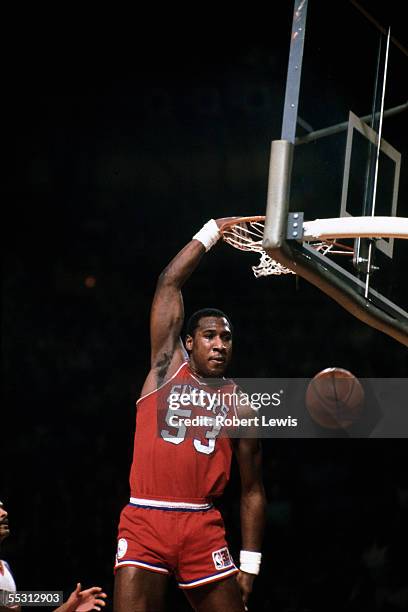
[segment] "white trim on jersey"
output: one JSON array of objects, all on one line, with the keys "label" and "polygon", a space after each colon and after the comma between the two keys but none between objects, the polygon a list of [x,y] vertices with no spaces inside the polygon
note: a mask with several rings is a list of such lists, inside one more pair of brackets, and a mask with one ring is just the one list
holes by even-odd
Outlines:
[{"label": "white trim on jersey", "polygon": [[142,506],[148,506],[158,508],[164,508],[186,510],[207,510],[212,507],[212,503],[200,503],[202,504],[183,502],[178,502],[157,500],[153,500],[140,498],[130,497],[130,503]]},{"label": "white trim on jersey", "polygon": [[136,566],[148,569],[152,571],[158,572],[160,573],[169,574],[170,573],[168,569],[160,567],[139,561],[129,560],[125,560],[123,561],[118,561],[115,565],[115,569],[120,567],[123,566]]},{"label": "white trim on jersey", "polygon": [[[185,365],[189,366],[189,360],[185,360],[180,366],[177,370],[169,379],[164,382],[158,387],[152,391],[144,395],[140,396],[136,402],[136,405],[141,401],[164,387],[178,375],[180,371]],[[199,385],[204,386],[209,386],[206,379],[201,380],[194,375],[190,367],[190,375]],[[222,377],[221,380],[228,384],[234,385],[234,388],[237,388],[237,386],[233,380]],[[236,407],[234,404],[235,414],[236,412]]]}]

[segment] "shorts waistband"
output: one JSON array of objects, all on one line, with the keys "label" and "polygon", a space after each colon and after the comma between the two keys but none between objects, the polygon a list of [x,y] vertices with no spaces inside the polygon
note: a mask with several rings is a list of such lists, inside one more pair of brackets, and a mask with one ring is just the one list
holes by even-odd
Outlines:
[{"label": "shorts waistband", "polygon": [[169,510],[180,511],[205,511],[210,509],[214,506],[211,502],[201,503],[176,502],[172,501],[146,499],[140,498],[130,497],[130,501],[129,503],[133,506],[155,509]]}]

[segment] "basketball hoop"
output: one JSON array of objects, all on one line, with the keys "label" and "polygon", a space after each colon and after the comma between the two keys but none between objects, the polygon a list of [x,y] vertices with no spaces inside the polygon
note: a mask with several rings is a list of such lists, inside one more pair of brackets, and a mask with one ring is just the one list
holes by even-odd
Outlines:
[{"label": "basketball hoop", "polygon": [[[371,238],[388,237],[408,239],[408,218],[394,217],[348,217],[321,219],[304,222],[302,239],[322,255],[344,255],[353,256],[354,248],[340,243],[338,239],[350,239],[358,237],[367,237]],[[253,216],[249,217],[240,217],[227,222],[221,226],[220,230],[223,240],[235,248],[244,251],[251,251],[260,254],[260,261],[258,265],[252,267],[255,277],[286,274],[295,274],[295,272],[272,259],[265,251],[262,246],[264,232],[265,216]]]},{"label": "basketball hoop", "polygon": [[220,229],[223,240],[234,248],[244,251],[251,251],[260,254],[260,259],[259,264],[251,267],[256,278],[263,276],[287,274],[295,274],[292,270],[282,265],[278,262],[272,259],[264,250],[262,246],[264,228],[265,216],[254,216],[252,217],[242,217],[237,220],[230,221],[224,224]]}]

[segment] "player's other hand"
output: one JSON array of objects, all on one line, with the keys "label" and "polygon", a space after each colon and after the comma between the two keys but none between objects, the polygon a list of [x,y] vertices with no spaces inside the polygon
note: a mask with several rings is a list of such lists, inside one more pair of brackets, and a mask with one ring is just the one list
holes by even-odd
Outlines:
[{"label": "player's other hand", "polygon": [[248,600],[253,588],[253,583],[256,576],[247,572],[239,571],[236,577],[239,586],[241,591],[242,598],[246,607]]},{"label": "player's other hand", "polygon": [[107,596],[100,587],[95,587],[95,586],[85,590],[81,590],[81,584],[78,583],[74,592],[71,594],[66,603],[69,610],[76,612],[87,612],[93,610],[99,610],[106,605],[104,600]]}]

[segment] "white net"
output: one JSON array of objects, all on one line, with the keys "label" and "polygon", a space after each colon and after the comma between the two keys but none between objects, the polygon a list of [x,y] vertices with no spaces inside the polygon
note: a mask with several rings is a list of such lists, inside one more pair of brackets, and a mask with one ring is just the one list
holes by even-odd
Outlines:
[{"label": "white net", "polygon": [[263,276],[275,275],[288,274],[296,274],[293,270],[289,269],[270,257],[265,251],[262,251],[260,261],[258,265],[252,267],[253,272],[256,278]]},{"label": "white net", "polygon": [[[260,256],[259,264],[251,267],[256,278],[264,276],[287,274],[296,274],[293,270],[289,269],[270,257],[264,250],[262,245],[264,230],[264,221],[265,217],[247,217],[236,221],[235,223],[226,225],[221,231],[223,240],[238,250],[257,252]],[[322,255],[338,255],[353,256],[354,248],[350,246],[340,243],[333,239],[328,239],[319,241],[309,242],[309,245]]]},{"label": "white net", "polygon": [[264,250],[262,246],[264,227],[264,221],[258,220],[248,220],[235,223],[222,231],[222,236],[225,242],[238,249],[244,251],[252,251],[260,254],[260,259],[259,264],[251,267],[256,278],[263,276],[287,274],[295,274],[292,270],[282,265],[278,262],[272,259]]}]

